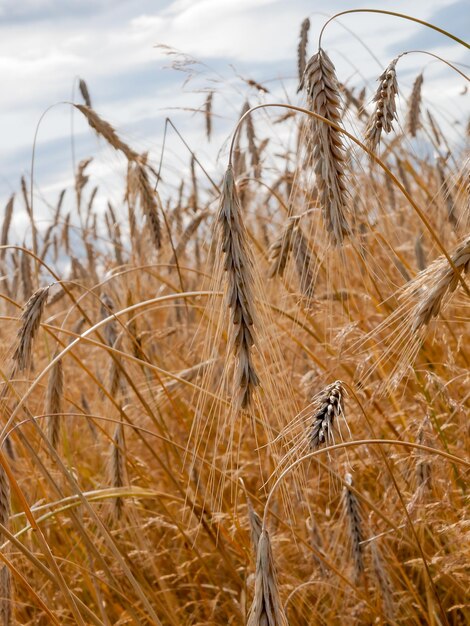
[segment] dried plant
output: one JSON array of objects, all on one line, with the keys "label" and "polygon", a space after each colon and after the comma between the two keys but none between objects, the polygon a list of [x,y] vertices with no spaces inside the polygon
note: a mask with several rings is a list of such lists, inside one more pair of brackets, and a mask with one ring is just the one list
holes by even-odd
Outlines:
[{"label": "dried plant", "polygon": [[[344,237],[350,234],[351,230],[347,220],[348,206],[348,195],[345,177],[345,154],[341,132],[323,122],[313,119],[311,123],[312,133],[308,140],[308,148],[312,153],[321,206],[327,230],[334,244],[339,245],[343,244]],[[307,104],[310,110],[338,126],[341,126],[340,99],[339,88],[334,66],[325,51],[320,49],[307,63],[302,79],[300,87],[306,91],[307,97]]]}]

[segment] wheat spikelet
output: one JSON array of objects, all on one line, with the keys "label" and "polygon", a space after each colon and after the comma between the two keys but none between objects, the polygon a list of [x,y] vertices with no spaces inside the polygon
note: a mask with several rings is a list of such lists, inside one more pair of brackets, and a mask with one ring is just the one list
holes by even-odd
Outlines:
[{"label": "wheat spikelet", "polygon": [[262,521],[261,519],[255,510],[251,501],[251,499],[246,493],[249,523],[250,527],[250,535],[254,554],[257,555],[259,542],[261,536],[262,530]]},{"label": "wheat spikelet", "polygon": [[419,234],[415,242],[415,254],[418,270],[423,271],[426,267],[427,263],[426,256],[422,243],[422,234]]},{"label": "wheat spikelet", "polygon": [[421,72],[417,77],[414,82],[410,99],[407,120],[407,127],[408,131],[412,137],[416,137],[418,129],[420,128],[421,122],[420,118],[421,108],[421,93],[423,81],[423,75]]},{"label": "wheat spikelet", "polygon": [[315,283],[312,271],[313,264],[307,241],[300,227],[300,223],[297,223],[293,233],[292,244],[297,271],[299,278],[301,292],[309,299],[313,298]]},{"label": "wheat spikelet", "polygon": [[426,111],[428,119],[431,129],[433,135],[436,143],[439,148],[441,145],[441,139],[442,135],[439,128],[437,123],[434,119],[430,111],[427,109]]},{"label": "wheat spikelet", "polygon": [[22,251],[21,258],[20,266],[21,276],[21,282],[23,297],[27,301],[34,291],[33,286],[33,278],[31,269],[30,256],[26,251]]},{"label": "wheat spikelet", "polygon": [[365,138],[367,144],[370,150],[375,150],[380,142],[382,131],[389,133],[393,130],[393,122],[396,118],[396,98],[398,94],[398,87],[395,68],[398,58],[394,58],[378,79],[379,85],[373,100],[376,104],[366,129]]},{"label": "wheat spikelet", "polygon": [[30,366],[33,343],[40,325],[41,319],[48,296],[49,287],[45,287],[37,290],[31,297],[26,304],[20,319],[21,323],[17,338],[17,345],[12,358],[15,366],[19,371],[23,371]]},{"label": "wheat spikelet", "polygon": [[395,609],[393,595],[393,586],[382,559],[378,545],[376,545],[376,541],[372,541],[370,545],[371,549],[373,570],[380,588],[382,599],[382,606],[384,614],[388,623],[393,623],[395,620]]},{"label": "wheat spikelet", "polygon": [[457,271],[450,266],[445,256],[439,258],[407,285],[402,296],[403,299],[420,297],[413,309],[411,316],[411,328],[412,332],[416,331],[427,325],[434,317],[438,316],[442,308],[445,297],[454,292],[459,283],[459,277],[470,270],[470,237],[460,243],[450,257]]},{"label": "wheat spikelet", "polygon": [[214,92],[210,91],[207,96],[205,102],[204,113],[205,111],[206,135],[209,142],[212,134],[212,109]]},{"label": "wheat spikelet", "polygon": [[248,619],[247,626],[287,626],[288,622],[280,600],[274,561],[272,551],[269,535],[267,530],[263,530],[259,538],[257,554],[256,572],[255,579],[255,592]]},{"label": "wheat spikelet", "polygon": [[79,81],[79,90],[81,94],[86,106],[92,109],[92,105],[90,96],[88,88],[86,83],[84,79],[80,78]]},{"label": "wheat spikelet", "polygon": [[447,180],[444,170],[444,160],[438,157],[436,164],[436,168],[438,173],[440,184],[440,191],[443,197],[446,206],[447,212],[447,216],[450,223],[455,227],[458,222],[457,217],[455,213],[455,206],[454,202]]},{"label": "wheat spikelet", "polygon": [[11,626],[13,617],[12,604],[12,587],[10,569],[5,565],[0,568],[0,622],[1,626]]},{"label": "wheat spikelet", "polygon": [[[348,205],[348,196],[345,179],[345,155],[341,132],[320,121],[312,120],[311,125],[313,131],[309,147],[313,151],[312,155],[319,193],[319,200],[327,230],[334,245],[341,245],[345,236],[349,235],[351,231],[347,221]],[[326,53],[321,48],[307,63],[302,79],[300,87],[305,88],[307,95],[307,105],[311,110],[337,125],[341,127],[340,102],[339,88],[334,66]]]},{"label": "wheat spikelet", "polygon": [[305,70],[306,64],[306,54],[308,42],[308,32],[310,28],[310,22],[309,18],[305,18],[301,24],[300,37],[297,51],[298,69],[298,73],[299,83],[301,82]]},{"label": "wheat spikelet", "polygon": [[151,187],[148,175],[145,167],[145,163],[136,162],[130,174],[131,181],[130,186],[131,198],[139,197],[142,210],[147,220],[153,243],[156,249],[160,249],[162,242],[162,237],[160,219],[159,215],[160,205],[158,193]]},{"label": "wheat spikelet", "polygon": [[[362,522],[359,508],[359,504],[355,495],[346,485],[343,492],[343,501],[348,524],[352,548],[356,580],[360,579],[365,570],[364,565],[364,560],[362,543],[363,539]],[[352,475],[347,473],[345,477],[347,484],[352,486]]]},{"label": "wheat spikelet", "polygon": [[252,361],[252,348],[255,342],[254,333],[254,322],[255,318],[253,290],[253,262],[247,243],[247,236],[243,221],[240,204],[234,181],[232,166],[229,165],[224,177],[223,188],[217,221],[222,250],[225,256],[224,267],[227,277],[226,302],[230,310],[231,328],[229,332],[231,349],[236,358],[235,389],[235,397],[239,400],[241,408],[246,408],[250,401],[253,389],[260,383]]},{"label": "wheat spikelet", "polygon": [[315,449],[325,443],[330,446],[334,441],[333,432],[335,424],[339,417],[344,415],[344,390],[341,381],[336,381],[325,388],[313,401],[313,405],[311,414],[311,425],[308,434],[309,443],[311,448]]},{"label": "wheat spikelet", "polygon": [[73,104],[86,118],[91,128],[96,131],[96,133],[104,138],[115,150],[120,151],[126,156],[128,160],[138,160],[138,154],[131,149],[127,144],[120,139],[112,126],[100,117],[98,115],[93,109],[85,105]]},{"label": "wheat spikelet", "polygon": [[[6,246],[8,242],[8,236],[10,228],[14,205],[14,199],[15,197],[13,193],[6,205],[4,215],[2,227],[0,246]],[[0,259],[5,259],[6,249],[2,248],[0,251]]]},{"label": "wheat spikelet", "polygon": [[46,394],[45,413],[47,417],[46,426],[47,436],[52,446],[57,449],[59,443],[61,419],[63,390],[64,382],[62,361],[60,358],[54,365],[49,376]]},{"label": "wheat spikelet", "polygon": [[272,277],[276,275],[282,277],[292,248],[293,234],[294,227],[296,223],[296,219],[289,218],[285,223],[281,232],[277,239],[274,241],[269,250],[269,258],[271,265],[269,272],[269,276]]}]

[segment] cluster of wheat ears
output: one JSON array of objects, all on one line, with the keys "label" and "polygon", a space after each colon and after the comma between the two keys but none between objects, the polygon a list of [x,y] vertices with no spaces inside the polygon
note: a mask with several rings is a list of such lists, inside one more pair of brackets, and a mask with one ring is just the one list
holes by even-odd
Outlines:
[{"label": "cluster of wheat ears", "polygon": [[[188,625],[427,624],[431,626],[470,623],[470,521],[468,516],[469,364],[470,173],[465,121],[435,110],[425,97],[425,70],[404,93],[399,80],[401,53],[380,73],[376,94],[341,81],[320,37],[318,50],[308,59],[310,20],[302,22],[298,52],[299,103],[272,102],[267,86],[239,77],[238,90],[250,93],[221,158],[228,164],[221,180],[212,175],[169,118],[166,122],[191,164],[179,187],[166,182],[165,159],[136,151],[95,110],[85,81],[79,80],[80,102],[67,105],[94,130],[110,159],[114,150],[128,167],[120,205],[107,202],[94,182],[92,158],[80,161],[74,171],[74,188],[61,191],[49,225],[35,218],[41,198],[34,181],[22,178],[20,198],[12,196],[5,209],[0,247],[2,326],[0,490],[0,624]],[[224,84],[211,81],[201,111],[210,141]],[[30,224],[25,242],[11,243],[10,224],[23,202]],[[166,48],[177,68],[191,74],[196,61]],[[461,142],[451,146],[441,124],[461,124]],[[458,66],[433,55],[458,83],[469,80]],[[469,45],[437,27],[420,22],[465,47]],[[420,20],[396,14],[389,19]]]}]

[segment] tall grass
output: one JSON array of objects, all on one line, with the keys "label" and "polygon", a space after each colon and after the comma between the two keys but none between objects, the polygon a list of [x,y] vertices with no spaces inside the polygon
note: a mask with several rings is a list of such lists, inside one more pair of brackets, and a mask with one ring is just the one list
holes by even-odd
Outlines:
[{"label": "tall grass", "polygon": [[[199,157],[183,140],[181,149],[191,166],[175,188],[165,182],[156,154],[138,154],[100,114],[83,78],[78,85],[83,102],[72,105],[104,143],[115,149],[127,166],[121,204],[101,203],[91,159],[81,160],[75,173],[75,188],[61,191],[47,227],[36,222],[27,180],[21,179],[21,193],[10,198],[5,208],[0,255],[2,324],[0,495],[0,624],[120,624],[298,626],[309,624],[462,624],[470,622],[468,517],[469,383],[469,183],[468,138],[451,146],[428,99],[422,70],[411,89],[402,87],[397,56],[382,74],[376,94],[353,87],[336,74],[329,52],[319,47],[308,60],[309,19],[301,24],[297,63],[301,92],[299,105],[270,101],[266,87],[250,79],[241,80],[248,97],[217,176],[210,178]],[[200,124],[211,142],[220,105],[213,84],[205,93]],[[22,202],[31,222],[31,241],[11,241],[10,225]],[[399,95],[410,105],[403,120],[395,104]],[[282,155],[270,146],[283,145]]]}]

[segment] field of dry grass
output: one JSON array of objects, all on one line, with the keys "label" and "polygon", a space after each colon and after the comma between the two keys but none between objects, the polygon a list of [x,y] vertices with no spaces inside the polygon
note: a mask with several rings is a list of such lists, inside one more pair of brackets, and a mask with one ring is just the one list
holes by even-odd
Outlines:
[{"label": "field of dry grass", "polygon": [[[469,624],[470,526],[468,499],[470,378],[469,363],[470,178],[467,136],[452,146],[425,96],[426,75],[418,74],[412,90],[401,89],[400,57],[393,59],[378,80],[376,93],[351,88],[338,77],[329,53],[308,40],[309,22],[302,23],[298,61],[301,98],[292,93],[276,104],[255,81],[245,85],[248,99],[220,157],[222,176],[209,177],[197,153],[180,146],[192,164],[177,193],[166,187],[159,154],[139,154],[95,109],[83,80],[73,115],[83,116],[98,139],[127,164],[121,204],[97,212],[94,203],[99,195],[90,159],[77,163],[74,188],[64,189],[50,210],[50,223],[37,223],[32,181],[24,179],[6,207],[1,238],[2,404],[0,467],[0,624],[186,625],[301,626],[311,624]],[[8,231],[13,213],[26,210],[31,225],[25,243],[12,241]],[[202,109],[209,138],[217,104],[217,91],[208,91]],[[398,95],[408,106],[407,118],[396,115]],[[447,66],[458,81],[467,80],[460,67]]]}]

